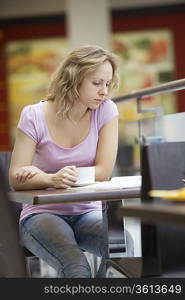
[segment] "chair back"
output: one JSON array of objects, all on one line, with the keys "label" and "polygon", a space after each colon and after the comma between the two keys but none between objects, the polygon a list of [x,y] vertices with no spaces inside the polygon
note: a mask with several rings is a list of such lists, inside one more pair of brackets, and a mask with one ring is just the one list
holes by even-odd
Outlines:
[{"label": "chair back", "polygon": [[[5,189],[8,191],[12,190],[11,189],[9,182],[9,170],[11,159],[11,152],[0,152],[0,165],[4,180]],[[10,202],[11,209],[12,209],[16,218],[15,219],[18,227],[19,223],[19,219],[22,208],[22,204],[18,202]],[[26,248],[24,247],[23,246],[24,254],[27,258],[35,255]]]},{"label": "chair back", "polygon": [[[178,189],[184,186],[182,179],[185,173],[185,142],[165,142],[163,143],[156,143],[142,146],[141,152],[142,154],[142,195],[141,197],[143,202],[157,202],[162,200],[149,197],[148,192],[153,189]],[[185,253],[185,227],[173,224],[160,224],[154,225],[142,224],[142,230],[143,236],[142,238],[143,242],[142,244],[144,260],[144,268],[146,272],[152,269],[156,274],[154,275],[166,274],[167,277],[169,273],[179,274],[183,271],[185,274]]]},{"label": "chair back", "polygon": [[20,242],[16,216],[7,193],[8,187],[6,180],[4,169],[1,165],[0,161],[0,246],[1,244],[0,253],[0,277],[27,277],[26,263],[22,247],[20,246]]},{"label": "chair back", "polygon": [[4,180],[7,190],[10,190],[11,189],[9,183],[8,174],[10,165],[11,157],[11,152],[0,152],[0,163],[2,171],[4,178]]},{"label": "chair back", "polygon": [[[0,152],[0,164],[2,172],[4,179],[4,183],[7,191],[10,191],[11,189],[9,182],[9,170],[11,159],[11,152]],[[19,221],[19,219],[20,213],[22,209],[22,204],[17,202],[13,202],[15,203],[11,203],[12,208],[14,211],[14,212],[16,215],[17,225]]]}]

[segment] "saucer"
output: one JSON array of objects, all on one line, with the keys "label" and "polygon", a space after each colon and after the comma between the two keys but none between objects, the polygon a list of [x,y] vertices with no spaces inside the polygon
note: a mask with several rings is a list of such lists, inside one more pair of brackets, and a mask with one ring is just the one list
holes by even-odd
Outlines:
[{"label": "saucer", "polygon": [[94,182],[90,181],[92,182],[83,181],[82,182],[76,183],[73,184],[74,187],[79,187],[93,184],[96,182],[92,181]]}]

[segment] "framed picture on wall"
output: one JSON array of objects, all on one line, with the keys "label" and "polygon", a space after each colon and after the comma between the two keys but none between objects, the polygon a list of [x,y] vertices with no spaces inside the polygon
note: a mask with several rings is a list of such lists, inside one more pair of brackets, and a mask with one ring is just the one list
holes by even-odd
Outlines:
[{"label": "framed picture on wall", "polygon": [[[167,29],[165,30],[151,30],[133,31],[121,33],[113,33],[111,41],[113,51],[119,56],[120,83],[120,87],[117,95],[123,95],[135,90],[137,90],[153,86],[174,80],[175,67],[174,58],[173,35],[171,31]],[[142,100],[142,106],[145,108],[161,106],[163,107],[165,113],[174,113],[176,110],[176,97],[173,93],[169,94],[155,96],[151,96]],[[136,118],[137,113],[136,108],[136,103],[134,100],[120,105],[120,110],[122,118],[129,121]]]},{"label": "framed picture on wall", "polygon": [[[136,90],[147,88],[170,81],[175,80],[175,72],[174,51],[173,34],[171,30],[167,29],[161,30],[141,30],[125,32],[113,33],[111,40],[112,50],[118,55],[119,60],[120,86],[116,96],[125,95]],[[119,148],[117,161],[120,169],[121,169],[120,173],[123,174],[129,169],[138,170],[140,165],[140,153],[138,141],[140,134],[148,133],[148,135],[161,135],[160,124],[156,124],[155,115],[142,115],[137,112],[137,101],[135,99],[129,101],[118,103],[119,115]],[[156,108],[160,114],[170,114],[177,111],[176,103],[177,104],[175,93],[166,93],[161,95],[150,96],[140,100],[142,108],[147,109],[152,108]],[[141,117],[142,133],[138,131],[138,121]],[[129,166],[127,165],[130,160]]]},{"label": "framed picture on wall", "polygon": [[10,121],[10,130],[11,144],[14,140],[16,127],[20,116],[20,113],[23,107],[40,101],[45,95],[51,75],[66,55],[69,50],[68,40],[65,38],[43,38],[41,39],[32,39],[16,41],[10,41],[6,46],[6,56],[7,78],[8,101]]}]

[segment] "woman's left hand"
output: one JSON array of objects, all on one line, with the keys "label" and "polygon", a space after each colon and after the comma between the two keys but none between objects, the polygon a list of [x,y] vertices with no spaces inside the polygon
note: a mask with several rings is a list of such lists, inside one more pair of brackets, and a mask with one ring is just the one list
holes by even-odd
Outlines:
[{"label": "woman's left hand", "polygon": [[17,171],[15,175],[16,177],[16,181],[17,179],[18,183],[23,183],[27,180],[31,179],[33,177],[37,174],[38,174],[38,171],[36,167],[32,166],[23,166],[25,167],[20,167]]}]

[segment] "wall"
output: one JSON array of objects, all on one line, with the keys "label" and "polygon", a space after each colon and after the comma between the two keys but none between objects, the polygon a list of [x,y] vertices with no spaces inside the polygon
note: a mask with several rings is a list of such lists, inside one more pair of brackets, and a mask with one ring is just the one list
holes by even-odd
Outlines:
[{"label": "wall", "polygon": [[[17,17],[40,16],[45,16],[54,14],[65,13],[67,8],[68,2],[70,0],[34,0],[30,1],[20,0],[0,0],[0,19],[3,19]],[[173,4],[176,5],[185,3],[185,0],[106,0],[108,6],[110,10],[117,9],[131,9],[147,7],[154,6],[161,6]],[[80,0],[75,0],[76,3]],[[99,0],[100,3],[103,0]]]},{"label": "wall", "polygon": [[[67,36],[66,19],[64,12],[66,10],[65,1],[56,0],[51,2],[55,4],[60,4],[59,9],[60,7],[58,15],[53,14],[57,11],[55,6],[43,9],[44,13],[44,17],[40,17],[41,8],[41,4],[44,1],[38,1],[38,6],[37,17],[13,19],[8,17],[16,16],[19,14],[15,9],[9,10],[9,15],[7,15],[7,11],[5,8],[1,10],[0,27],[0,150],[10,150],[8,115],[8,109],[6,83],[5,58],[4,47],[7,42],[11,40],[30,38],[38,38],[54,36]],[[120,1],[111,1],[112,5],[114,9],[110,11],[110,19],[111,23],[110,30],[114,32],[134,30],[168,28],[172,30],[174,34],[175,60],[176,66],[176,79],[185,78],[185,61],[184,57],[185,41],[184,29],[185,21],[185,5],[178,6],[170,8],[171,6],[150,8],[120,10]],[[184,102],[185,92],[179,92],[178,107],[178,111],[185,111],[185,100]],[[23,16],[27,15],[28,11],[24,5],[20,9],[25,10]],[[15,1],[5,0],[10,6],[10,2],[15,5]],[[35,14],[34,8],[30,11],[30,15]],[[128,1],[125,1],[126,7],[130,8]],[[5,1],[3,0],[0,4],[2,8]],[[35,0],[31,0],[33,5]],[[185,1],[180,1],[181,3],[185,3]]]}]

